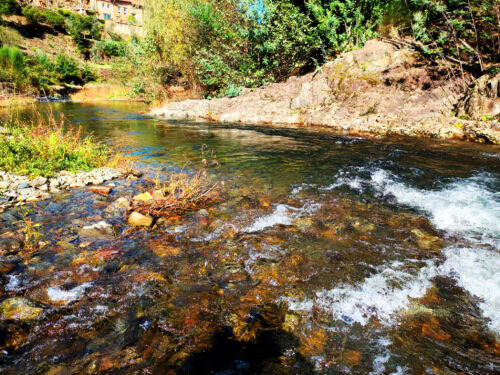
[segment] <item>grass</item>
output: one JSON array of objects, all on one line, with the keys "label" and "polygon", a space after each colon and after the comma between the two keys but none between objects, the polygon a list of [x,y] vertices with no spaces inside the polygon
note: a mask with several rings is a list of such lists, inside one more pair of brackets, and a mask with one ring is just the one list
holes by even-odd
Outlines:
[{"label": "grass", "polygon": [[22,223],[23,221],[24,243],[24,249],[28,251],[32,251],[38,249],[43,244],[41,240],[42,234],[39,229],[40,225],[39,223],[35,223],[32,219],[28,217],[29,212],[25,211],[22,205],[21,209],[23,216]]},{"label": "grass", "polygon": [[91,136],[82,136],[80,130],[65,124],[64,119],[57,121],[51,113],[45,116],[37,112],[30,122],[22,122],[17,118],[13,118],[6,122],[0,124],[8,129],[12,135],[0,137],[0,170],[28,176],[32,178],[37,176],[52,177],[57,171],[65,170],[74,172],[87,170],[106,165],[110,160],[108,150],[105,145],[97,141]]},{"label": "grass", "polygon": [[23,39],[20,33],[16,30],[9,27],[3,26],[0,25],[0,43],[4,46],[16,46],[21,44],[23,40]]}]

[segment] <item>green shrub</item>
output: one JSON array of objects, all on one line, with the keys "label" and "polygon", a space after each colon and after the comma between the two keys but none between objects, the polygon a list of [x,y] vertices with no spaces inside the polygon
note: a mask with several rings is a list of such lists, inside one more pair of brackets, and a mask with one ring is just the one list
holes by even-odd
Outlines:
[{"label": "green shrub", "polygon": [[361,47],[367,40],[377,36],[376,29],[383,20],[383,16],[389,2],[380,0],[347,0],[343,1],[337,0],[307,0],[306,4],[315,20],[319,31],[323,40],[324,45],[328,47],[329,55],[333,56],[339,53],[356,48]]},{"label": "green shrub", "polygon": [[91,51],[91,55],[92,59],[98,61],[115,56],[119,56],[124,57],[127,51],[127,46],[125,42],[109,41],[98,41],[93,44]]},{"label": "green shrub", "polygon": [[58,13],[63,16],[65,17],[69,17],[74,13],[70,11],[65,9],[58,9]]},{"label": "green shrub", "polygon": [[29,83],[26,73],[27,72],[26,63],[26,59],[22,52],[16,47],[2,46],[4,47],[0,47],[0,82],[8,82],[14,85],[15,89],[22,91]]},{"label": "green shrub", "polygon": [[86,63],[81,71],[81,73],[82,81],[85,83],[97,80],[98,76],[98,74],[96,70],[92,68],[89,64]]},{"label": "green shrub", "polygon": [[20,74],[24,72],[26,64],[26,60],[24,54],[16,47],[2,46],[4,47],[0,47],[0,67],[7,69],[11,68]]},{"label": "green shrub", "polygon": [[242,92],[242,88],[237,85],[233,83],[232,83],[230,84],[229,84],[225,91],[225,95],[230,98],[236,97],[240,95]]},{"label": "green shrub", "polygon": [[16,0],[1,0],[0,3],[0,16],[3,15],[7,15],[12,14],[16,11],[17,5],[17,4]]},{"label": "green shrub", "polygon": [[59,77],[60,81],[67,83],[72,83],[76,84],[83,83],[81,72],[77,61],[71,58],[64,55],[58,55],[56,61],[55,66],[55,70]]},{"label": "green shrub", "polygon": [[65,29],[65,18],[58,13],[47,9],[43,9],[34,7],[27,5],[22,10],[22,14],[29,20],[35,23],[44,23],[58,29]]},{"label": "green shrub", "polygon": [[68,27],[70,35],[76,44],[79,51],[81,53],[88,58],[90,55],[93,40],[99,40],[102,32],[102,23],[94,16],[89,16],[72,13],[68,19]]},{"label": "green shrub", "polygon": [[37,51],[35,58],[31,62],[29,73],[29,77],[32,85],[40,91],[46,93],[50,90],[50,86],[58,83],[58,76],[55,65],[48,55],[43,52]]},{"label": "green shrub", "polygon": [[[499,62],[498,47],[500,43],[500,25],[498,18],[500,7],[497,0],[409,0],[407,9],[411,18],[410,25],[414,37],[426,45],[430,53],[446,54],[469,63],[480,64],[487,62]],[[482,65],[482,70],[486,67]]]}]

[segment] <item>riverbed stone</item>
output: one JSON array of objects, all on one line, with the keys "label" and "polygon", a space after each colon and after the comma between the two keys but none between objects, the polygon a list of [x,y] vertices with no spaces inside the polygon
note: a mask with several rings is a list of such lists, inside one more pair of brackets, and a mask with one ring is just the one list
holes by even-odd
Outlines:
[{"label": "riverbed stone", "polygon": [[114,201],[112,205],[118,208],[127,209],[128,209],[130,205],[130,201],[128,198],[124,197],[121,197]]},{"label": "riverbed stone", "polygon": [[0,308],[0,318],[3,320],[14,320],[24,322],[33,320],[39,317],[43,312],[43,308],[39,307],[35,302],[29,299],[20,297],[14,297],[5,300],[1,303]]},{"label": "riverbed stone", "polygon": [[440,244],[440,240],[438,236],[434,236],[419,229],[415,228],[411,232],[414,238],[417,243],[418,247],[424,250],[434,250],[438,249]]},{"label": "riverbed stone", "polygon": [[110,187],[106,186],[93,186],[89,188],[90,191],[96,194],[103,195],[101,196],[106,196],[110,194],[112,189]]},{"label": "riverbed stone", "polygon": [[34,188],[37,188],[41,186],[46,184],[48,180],[47,178],[43,177],[37,177],[29,182],[29,185]]},{"label": "riverbed stone", "polygon": [[17,189],[20,190],[22,190],[30,188],[30,186],[28,182],[21,182],[21,183],[17,185]]},{"label": "riverbed stone", "polygon": [[141,226],[148,227],[152,225],[153,223],[153,218],[141,214],[137,212],[132,212],[129,216],[127,223],[132,226]]},{"label": "riverbed stone", "polygon": [[99,221],[99,222],[85,226],[78,231],[78,235],[81,237],[104,238],[108,238],[114,234],[112,225],[104,221]]}]

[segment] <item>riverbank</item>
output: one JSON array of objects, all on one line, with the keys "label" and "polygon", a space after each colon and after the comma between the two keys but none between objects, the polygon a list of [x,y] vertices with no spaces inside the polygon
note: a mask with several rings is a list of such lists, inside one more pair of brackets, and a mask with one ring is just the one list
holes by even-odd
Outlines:
[{"label": "riverbank", "polygon": [[57,120],[53,117],[52,112],[45,113],[33,112],[30,120],[21,120],[19,116],[12,114],[8,120],[1,122],[0,131],[0,212],[9,207],[47,199],[53,194],[65,189],[81,187],[89,185],[100,185],[105,182],[126,175],[128,168],[114,168],[125,164],[124,157],[120,155],[112,155],[107,146],[90,135],[82,136],[81,131],[65,124],[64,118]]},{"label": "riverbank", "polygon": [[499,76],[484,76],[475,83],[471,74],[454,69],[448,65],[430,64],[416,51],[379,40],[371,40],[362,49],[349,52],[323,66],[315,72],[301,77],[292,77],[285,82],[254,89],[245,89],[241,95],[235,98],[225,98],[210,100],[189,100],[169,103],[151,111],[152,115],[168,119],[213,121],[229,123],[264,124],[280,124],[296,126],[324,126],[332,129],[340,134],[370,136],[400,135],[418,137],[448,139],[457,139],[500,144],[500,135],[498,86]]}]

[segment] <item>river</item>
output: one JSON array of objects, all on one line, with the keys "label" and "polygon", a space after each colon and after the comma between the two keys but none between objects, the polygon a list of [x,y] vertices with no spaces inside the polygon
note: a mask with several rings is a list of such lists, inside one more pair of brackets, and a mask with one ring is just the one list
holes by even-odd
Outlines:
[{"label": "river", "polygon": [[[137,374],[499,374],[500,369],[500,146],[403,138],[369,139],[338,136],[322,130],[169,122],[137,114],[147,109],[140,104],[120,103],[92,104],[54,103],[38,106],[40,111],[48,108],[120,151],[132,155],[149,178],[171,171],[193,171],[205,155],[215,155],[219,165],[208,170],[224,191],[219,200],[205,209],[169,219],[146,231],[127,227],[125,213],[115,210],[112,203],[121,196],[129,198],[141,191],[144,179],[115,181],[112,193],[105,198],[82,188],[56,195],[50,200],[0,214],[0,261],[5,271],[0,277],[4,297],[28,297],[44,310],[34,322],[0,321],[0,374],[132,373]],[[25,214],[37,224],[46,246],[31,255],[9,249],[9,235],[22,231]],[[81,227],[103,221],[113,226],[113,235],[91,238],[79,236]]]}]

